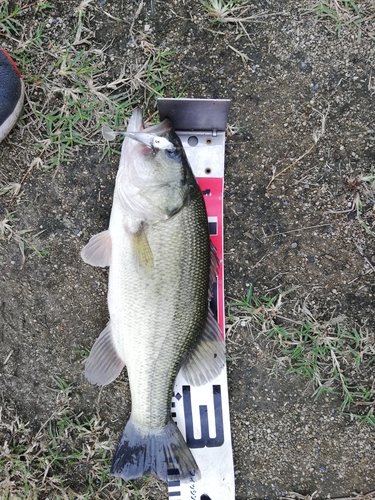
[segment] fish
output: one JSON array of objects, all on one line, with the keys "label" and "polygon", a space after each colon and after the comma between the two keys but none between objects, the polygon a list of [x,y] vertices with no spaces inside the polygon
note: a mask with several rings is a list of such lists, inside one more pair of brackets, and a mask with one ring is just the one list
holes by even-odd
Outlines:
[{"label": "fish", "polygon": [[[82,259],[90,265],[104,267],[109,265],[108,296],[109,321],[92,348],[85,364],[85,375],[90,383],[102,386],[113,382],[126,366],[131,394],[131,413],[114,454],[110,474],[128,480],[152,474],[163,480],[198,481],[201,476],[198,465],[171,415],[171,400],[176,376],[181,369],[188,383],[195,386],[209,382],[219,375],[225,364],[225,349],[222,332],[209,306],[213,283],[216,279],[219,263],[215,249],[210,242],[207,214],[202,193],[195,178],[180,140],[168,119],[150,127],[144,128],[141,109],[135,109],[130,119],[122,146],[119,167],[116,178],[109,228],[93,236],[81,252]],[[116,134],[107,127],[103,135],[113,139]]]}]

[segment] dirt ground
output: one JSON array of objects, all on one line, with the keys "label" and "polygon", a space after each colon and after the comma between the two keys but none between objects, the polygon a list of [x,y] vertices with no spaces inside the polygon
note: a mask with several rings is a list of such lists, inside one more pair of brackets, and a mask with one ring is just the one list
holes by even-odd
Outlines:
[{"label": "dirt ground", "polygon": [[[371,1],[356,2],[371,21],[361,24],[343,23],[338,34],[336,21],[328,16],[318,18],[313,8],[318,2],[254,0],[243,17],[260,15],[250,22],[213,23],[200,1],[157,1],[149,3],[106,0],[89,4],[90,44],[106,54],[103,82],[118,74],[124,62],[130,65],[139,57],[138,35],[142,31],[153,46],[173,50],[169,71],[175,83],[162,91],[169,97],[230,98],[232,102],[226,150],[225,196],[225,287],[227,301],[241,298],[252,284],[258,296],[294,289],[285,299],[285,314],[297,314],[296,304],[305,304],[321,322],[344,314],[349,325],[361,325],[374,334],[375,220],[374,187],[360,179],[371,174],[375,165],[375,59],[375,41],[370,29],[375,21],[375,7]],[[87,146],[78,147],[69,161],[47,171],[38,163],[23,180],[20,193],[13,199],[9,193],[0,196],[0,217],[3,221],[11,211],[13,231],[43,231],[35,240],[43,255],[25,246],[25,264],[16,239],[7,233],[0,241],[1,288],[0,315],[0,405],[27,421],[35,432],[53,411],[56,399],[52,379],[59,377],[73,385],[70,402],[77,414],[93,415],[97,410],[116,439],[129,413],[130,396],[125,375],[100,392],[84,380],[81,350],[89,349],[108,320],[106,302],[107,270],[86,266],[78,255],[90,236],[107,228],[118,161],[116,154],[102,158],[103,141],[98,133]],[[339,394],[314,400],[312,387],[303,378],[280,371],[276,377],[272,372],[271,343],[240,326],[228,338],[228,376],[237,500],[278,498],[290,492],[335,498],[375,490],[375,429],[341,413]],[[30,104],[26,102],[22,120],[0,147],[1,186],[21,181],[37,155],[34,148],[37,141]],[[48,11],[25,10],[31,28],[42,19],[50,19],[50,42],[65,38],[77,1],[56,2]],[[23,61],[22,71],[29,77],[25,86],[31,100],[40,91],[31,75],[51,71],[41,55],[32,62]],[[0,41],[11,54],[20,46],[18,38],[5,36]],[[155,111],[155,96],[145,101],[145,115]],[[162,483],[151,498],[167,498]],[[374,383],[374,363],[367,370],[369,384]],[[352,208],[354,200],[360,200],[360,218]]]}]

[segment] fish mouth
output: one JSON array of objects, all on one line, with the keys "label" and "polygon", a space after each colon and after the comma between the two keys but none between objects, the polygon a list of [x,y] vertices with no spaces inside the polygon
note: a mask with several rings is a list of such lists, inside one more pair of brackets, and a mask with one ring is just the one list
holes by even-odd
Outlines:
[{"label": "fish mouth", "polygon": [[152,150],[167,150],[172,152],[176,150],[176,147],[166,137],[162,137],[157,134],[153,133],[141,132],[124,132],[123,135],[132,139],[146,146]]},{"label": "fish mouth", "polygon": [[156,125],[151,126],[145,129],[140,124],[141,130],[128,130],[125,132],[113,131],[107,124],[103,124],[102,131],[103,138],[108,141],[111,141],[115,139],[117,135],[122,135],[136,141],[144,146],[153,153],[155,153],[159,150],[165,150],[172,153],[176,150],[176,146],[166,137],[171,130],[171,126],[169,120],[164,120],[164,121]]}]

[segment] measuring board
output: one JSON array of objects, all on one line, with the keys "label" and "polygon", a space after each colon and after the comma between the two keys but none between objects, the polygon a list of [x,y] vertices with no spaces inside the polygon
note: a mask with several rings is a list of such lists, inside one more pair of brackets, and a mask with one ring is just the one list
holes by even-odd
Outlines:
[{"label": "measuring board", "polygon": [[[175,500],[235,500],[234,474],[232,452],[226,366],[220,375],[208,384],[197,387],[188,384],[180,372],[176,379],[172,400],[172,416],[186,440],[201,471],[201,479],[195,483],[193,475],[190,483],[180,483],[180,481],[168,481],[169,498]],[[158,99],[160,119],[169,118],[183,145],[191,167],[202,191],[206,205],[211,239],[217,250],[217,254],[220,262],[217,280],[213,289],[213,295],[210,306],[221,328],[223,336],[225,331],[223,246],[223,193],[225,133],[230,106],[230,100],[224,99]]]}]

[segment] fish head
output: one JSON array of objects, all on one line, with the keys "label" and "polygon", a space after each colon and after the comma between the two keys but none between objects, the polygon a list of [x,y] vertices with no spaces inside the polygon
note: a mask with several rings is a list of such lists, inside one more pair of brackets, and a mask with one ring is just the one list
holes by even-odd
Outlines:
[{"label": "fish head", "polygon": [[128,130],[124,133],[125,137],[122,153],[123,160],[121,168],[121,186],[122,198],[126,203],[126,209],[131,208],[133,214],[145,221],[154,222],[167,219],[179,211],[185,205],[189,191],[188,179],[190,170],[183,147],[169,120],[165,120],[158,124],[144,129]]},{"label": "fish head", "polygon": [[182,145],[180,140],[170,124],[169,120],[166,120],[156,125],[137,132],[129,131],[125,132],[126,141],[131,140],[131,145],[132,157],[128,162],[126,166],[129,170],[133,170],[134,175],[142,178],[146,184],[156,185],[163,184],[167,182],[178,182],[185,177],[183,160],[185,159]]}]

